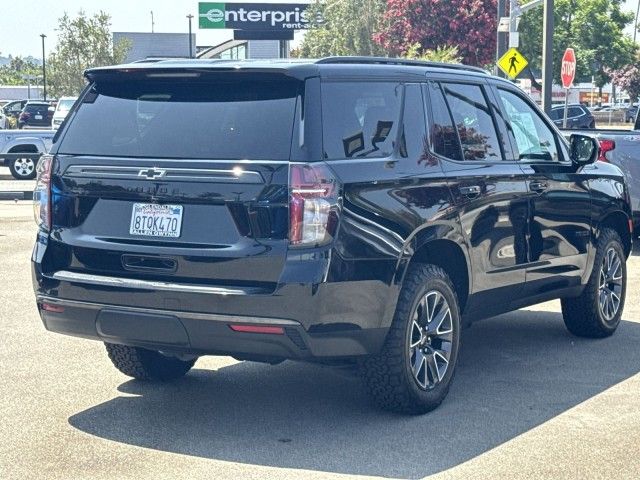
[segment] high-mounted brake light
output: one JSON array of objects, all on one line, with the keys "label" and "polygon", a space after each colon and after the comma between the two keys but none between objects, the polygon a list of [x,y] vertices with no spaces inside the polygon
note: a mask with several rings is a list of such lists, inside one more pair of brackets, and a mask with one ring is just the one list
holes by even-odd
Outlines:
[{"label": "high-mounted brake light", "polygon": [[615,141],[610,139],[600,139],[599,141],[600,149],[597,161],[608,162],[610,161],[606,158],[606,153],[615,149]]},{"label": "high-mounted brake light", "polygon": [[327,166],[320,164],[290,164],[289,180],[290,193],[289,214],[290,219],[289,240],[291,245],[297,247],[313,247],[322,245],[331,241],[337,228],[338,202],[338,188],[336,179]]},{"label": "high-mounted brake light", "polygon": [[53,156],[44,154],[40,157],[37,168],[37,181],[33,196],[34,200],[34,215],[36,223],[43,229],[49,231],[51,227],[51,176],[53,161]]}]

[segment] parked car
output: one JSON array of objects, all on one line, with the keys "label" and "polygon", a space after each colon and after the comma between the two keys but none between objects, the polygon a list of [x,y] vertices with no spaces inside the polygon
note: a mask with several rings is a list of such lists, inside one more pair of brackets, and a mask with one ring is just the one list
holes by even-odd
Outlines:
[{"label": "parked car", "polygon": [[627,123],[631,123],[635,122],[638,110],[638,105],[632,105],[625,109],[625,120]]},{"label": "parked car", "polygon": [[55,108],[52,119],[52,123],[51,125],[53,129],[57,130],[64,120],[69,112],[74,103],[77,99],[77,97],[61,97],[58,101]]},{"label": "parked car", "polygon": [[600,161],[610,163],[620,168],[624,175],[628,184],[635,235],[640,234],[640,127],[633,131],[599,129],[594,131],[572,132],[591,136],[599,142],[600,149],[598,159]]},{"label": "parked car", "polygon": [[[571,104],[568,106],[567,125],[566,129],[586,129],[595,128],[595,120],[593,114],[588,108],[581,104]],[[564,105],[560,106],[553,106],[550,115],[550,117],[559,128],[563,128],[564,123]]]},{"label": "parked car", "polygon": [[575,133],[567,143],[552,122],[513,84],[474,67],[385,58],[337,57],[306,61],[240,62],[167,61],[90,69],[85,74],[89,85],[61,128],[49,155],[42,157],[34,204],[39,231],[32,256],[34,287],[39,312],[47,330],[105,342],[109,358],[120,371],[137,379],[166,381],[185,375],[201,355],[230,355],[238,359],[273,363],[293,359],[330,363],[358,362],[372,397],[385,409],[416,414],[436,408],[447,395],[456,367],[463,324],[551,299],[562,299],[563,320],[570,332],[583,337],[609,337],[619,325],[626,295],[626,260],[631,250],[629,192],[619,168],[597,161],[597,141]]},{"label": "parked car", "polygon": [[19,180],[28,180],[36,177],[36,169],[38,161],[41,155],[49,150],[52,144],[54,133],[51,129],[40,131],[33,130],[25,131],[4,131],[0,133],[0,162],[9,167],[11,173],[13,177]]},{"label": "parked car", "polygon": [[18,129],[29,128],[46,128],[51,126],[51,120],[54,112],[49,103],[42,101],[28,101],[24,107],[18,118]]},{"label": "parked car", "polygon": [[19,124],[18,123],[18,119],[24,107],[29,100],[19,100],[15,101],[12,101],[6,104],[2,108],[4,114],[8,117],[15,119],[15,125]]}]

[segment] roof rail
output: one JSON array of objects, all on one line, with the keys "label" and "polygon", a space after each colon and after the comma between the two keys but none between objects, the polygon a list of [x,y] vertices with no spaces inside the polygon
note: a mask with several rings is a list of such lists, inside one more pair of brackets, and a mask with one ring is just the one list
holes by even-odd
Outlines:
[{"label": "roof rail", "polygon": [[399,58],[377,57],[355,56],[333,56],[316,60],[315,64],[375,64],[398,65],[414,66],[431,67],[470,71],[479,73],[488,74],[487,71],[479,67],[469,66],[457,63],[449,63]]}]

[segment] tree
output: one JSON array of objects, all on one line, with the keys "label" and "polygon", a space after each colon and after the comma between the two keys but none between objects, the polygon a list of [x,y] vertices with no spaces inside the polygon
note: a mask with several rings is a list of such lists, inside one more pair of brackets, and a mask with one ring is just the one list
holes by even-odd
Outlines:
[{"label": "tree", "polygon": [[83,71],[89,68],[121,63],[124,59],[130,46],[128,42],[122,41],[114,46],[110,30],[110,16],[104,12],[100,12],[90,18],[81,10],[76,18],[71,18],[66,14],[59,19],[57,45],[47,60],[48,80],[49,86],[52,96],[78,95],[84,86]]},{"label": "tree", "polygon": [[312,28],[307,31],[302,44],[297,54],[303,57],[316,58],[335,55],[358,55],[367,56],[386,55],[385,50],[377,43],[373,41],[373,36],[380,28],[385,8],[385,0],[316,0],[308,9],[311,18],[323,18],[323,22],[315,22]]},{"label": "tree", "polygon": [[432,50],[430,49],[422,49],[420,43],[416,43],[408,48],[404,55],[404,58],[446,63],[460,63],[461,59],[457,47],[438,47]]},{"label": "tree", "polygon": [[[40,65],[32,58],[24,58],[20,56],[13,57],[9,55],[9,63],[5,65],[0,66],[0,84],[5,85],[23,85],[27,84],[26,76],[30,76],[34,79],[38,79],[41,81],[42,70]],[[32,84],[36,84],[35,83],[32,79]]]},{"label": "tree", "polygon": [[[622,33],[626,26],[632,23],[635,15],[621,11],[622,0],[555,0],[554,23],[553,79],[559,83],[562,56],[567,46],[575,49],[577,61],[576,81],[590,81],[592,76],[600,88],[610,80],[607,69],[617,69],[632,62],[635,49],[633,41]],[[541,69],[543,12],[541,8],[535,8],[524,14],[519,27],[520,35],[520,50],[527,59],[534,70]]]},{"label": "tree", "polygon": [[485,66],[493,63],[496,43],[496,0],[387,0],[387,7],[381,27],[378,33],[373,38],[386,50],[395,55],[404,55],[414,44],[419,43],[423,50],[433,50],[439,47],[457,47],[462,61],[472,65]]},{"label": "tree", "polygon": [[606,72],[610,75],[612,83],[628,93],[631,103],[636,102],[640,97],[640,67],[637,63],[628,65],[616,70]]}]

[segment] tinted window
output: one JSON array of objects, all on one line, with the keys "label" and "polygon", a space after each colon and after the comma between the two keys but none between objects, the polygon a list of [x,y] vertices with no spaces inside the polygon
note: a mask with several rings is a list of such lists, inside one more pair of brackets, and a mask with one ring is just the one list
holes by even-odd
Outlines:
[{"label": "tinted window", "polygon": [[63,99],[58,102],[57,109],[58,112],[66,112],[70,110],[73,105],[75,101],[75,99]]},{"label": "tinted window", "polygon": [[329,159],[337,159],[367,157],[386,157],[394,152],[403,86],[395,83],[353,82],[327,82],[322,85],[322,101],[323,135],[325,157]]},{"label": "tinted window", "polygon": [[60,152],[70,154],[104,155],[167,158],[236,159],[266,159],[289,160],[298,83],[279,78],[278,81],[167,81],[131,80],[94,86],[95,92],[87,95],[72,121],[61,143]]},{"label": "tinted window", "polygon": [[562,118],[563,118],[563,112],[561,109],[555,108],[550,112],[550,115],[549,115],[552,120],[558,120]]},{"label": "tinted window", "polygon": [[38,112],[47,111],[49,106],[47,105],[37,105],[30,104],[32,105],[27,105],[24,107],[24,111],[29,113],[33,113]]},{"label": "tinted window", "polygon": [[456,84],[447,83],[442,85],[461,143],[464,160],[501,160],[502,156],[498,137],[491,113],[482,89],[479,85]]},{"label": "tinted window", "polygon": [[462,153],[458,135],[453,123],[450,113],[439,85],[434,83],[429,83],[429,95],[432,117],[432,124],[430,130],[431,140],[434,152],[441,156],[455,160],[462,160]]},{"label": "tinted window", "polygon": [[558,160],[559,158],[554,132],[544,122],[538,113],[524,99],[512,92],[498,89],[500,99],[503,105],[503,110],[506,116],[510,121],[513,143],[517,149],[516,153],[519,159],[526,160]]},{"label": "tinted window", "polygon": [[568,116],[571,117],[577,117],[583,115],[583,113],[584,113],[580,107],[570,107],[568,110]]},{"label": "tinted window", "polygon": [[401,156],[406,158],[415,159],[418,163],[424,159],[425,151],[425,139],[426,129],[424,111],[424,103],[420,86],[416,84],[405,85],[405,97],[402,130],[399,149]]}]

